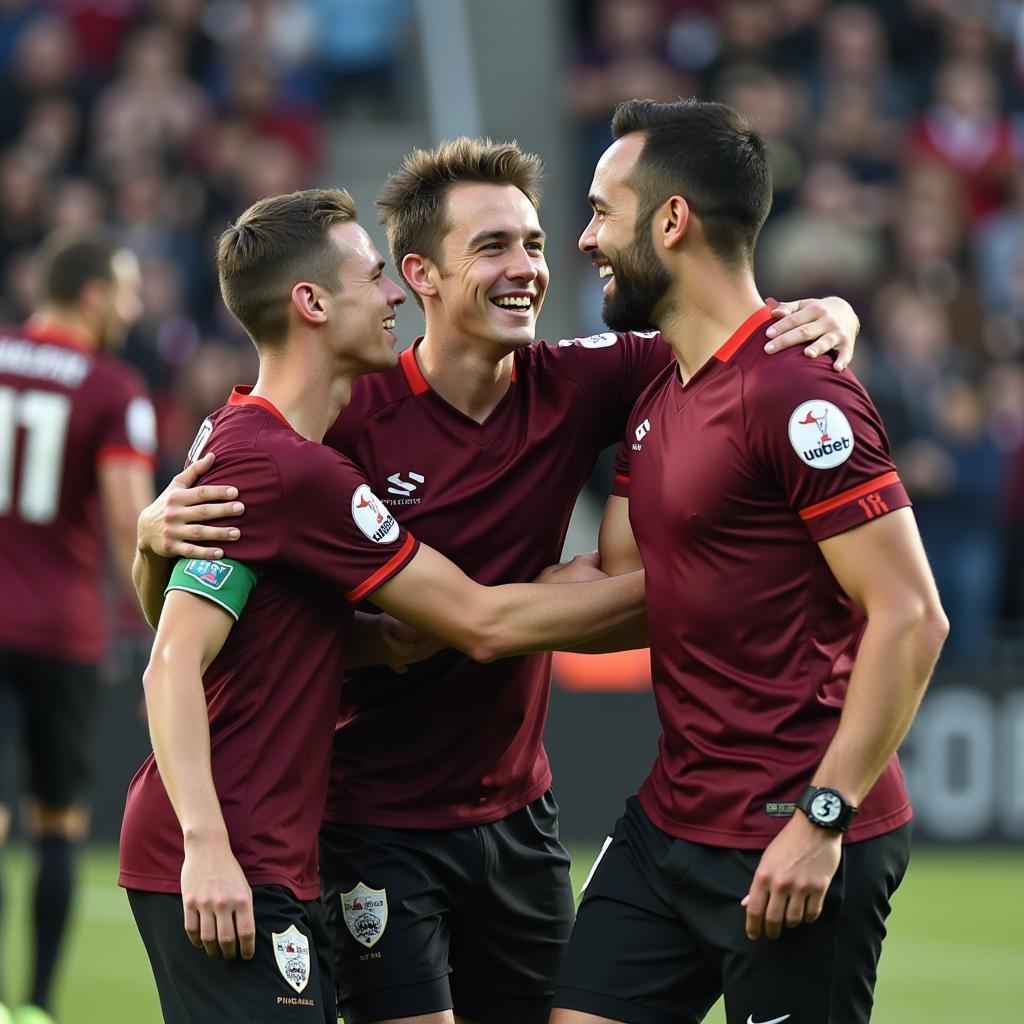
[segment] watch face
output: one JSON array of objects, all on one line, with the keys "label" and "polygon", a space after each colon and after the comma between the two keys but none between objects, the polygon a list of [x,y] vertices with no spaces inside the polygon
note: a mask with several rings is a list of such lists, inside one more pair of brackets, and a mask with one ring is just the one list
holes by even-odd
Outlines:
[{"label": "watch face", "polygon": [[842,809],[842,805],[839,797],[832,793],[826,792],[819,792],[810,803],[810,811],[814,818],[823,823],[831,823],[838,819]]}]

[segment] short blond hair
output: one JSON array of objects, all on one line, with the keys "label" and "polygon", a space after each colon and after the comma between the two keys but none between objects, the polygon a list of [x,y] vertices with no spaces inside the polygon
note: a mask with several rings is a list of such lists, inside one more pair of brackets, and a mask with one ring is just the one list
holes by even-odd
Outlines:
[{"label": "short blond hair", "polygon": [[306,280],[333,291],[338,288],[338,273],[343,254],[329,237],[329,229],[335,225],[357,220],[357,209],[351,196],[345,189],[311,189],[261,199],[248,208],[219,238],[217,253],[217,265],[221,291],[225,303],[257,345],[280,343],[286,337],[291,290],[298,281]]},{"label": "short blond hair", "polygon": [[[442,240],[450,228],[445,215],[445,204],[449,189],[461,183],[479,183],[514,186],[524,193],[536,210],[540,209],[542,165],[538,155],[523,152],[515,142],[494,143],[489,139],[476,139],[465,136],[443,142],[432,150],[416,149],[407,155],[400,169],[388,178],[376,202],[394,265],[400,271],[403,258],[410,253],[418,254],[440,265]],[[414,292],[417,301],[422,307],[422,299]]]}]

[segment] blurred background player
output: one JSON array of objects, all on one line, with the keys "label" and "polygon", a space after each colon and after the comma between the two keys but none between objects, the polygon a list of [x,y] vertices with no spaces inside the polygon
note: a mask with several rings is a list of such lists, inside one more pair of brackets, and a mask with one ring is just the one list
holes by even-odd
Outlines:
[{"label": "blurred background player", "polygon": [[[128,582],[135,543],[134,519],[153,496],[154,413],[139,374],[113,357],[141,310],[139,266],[133,254],[97,232],[51,236],[39,256],[43,298],[25,324],[0,332],[0,620],[0,741],[6,790],[16,751],[22,751],[27,769],[26,830],[35,844],[38,865],[33,906],[34,968],[28,1003],[13,1016],[19,1024],[43,1024],[49,1020],[50,991],[72,896],[74,849],[86,834],[92,731],[99,685],[98,666],[104,652],[104,530],[119,581]],[[5,839],[10,821],[10,808],[0,805],[0,840]],[[0,1006],[0,1022],[9,1013]]]}]

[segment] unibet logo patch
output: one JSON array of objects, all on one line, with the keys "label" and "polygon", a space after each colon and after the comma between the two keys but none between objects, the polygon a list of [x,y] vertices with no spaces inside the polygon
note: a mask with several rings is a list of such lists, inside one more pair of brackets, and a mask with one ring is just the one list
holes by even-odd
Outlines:
[{"label": "unibet logo patch", "polygon": [[192,577],[209,589],[219,591],[233,571],[233,566],[217,561],[198,559],[192,559],[187,562],[183,570],[185,574]]},{"label": "unibet logo patch", "polygon": [[796,408],[789,419],[788,434],[792,447],[805,464],[816,469],[832,469],[844,463],[852,454],[855,444],[852,428],[844,413],[834,404],[820,399],[803,402]]},{"label": "unibet logo patch", "polygon": [[357,487],[352,496],[351,507],[353,520],[363,534],[375,543],[384,544],[394,541],[399,535],[399,525],[383,502],[375,496],[368,485],[362,484]]}]

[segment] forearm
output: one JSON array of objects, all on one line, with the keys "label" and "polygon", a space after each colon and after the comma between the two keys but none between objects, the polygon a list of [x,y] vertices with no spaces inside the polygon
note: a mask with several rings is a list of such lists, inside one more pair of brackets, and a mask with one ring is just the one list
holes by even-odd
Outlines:
[{"label": "forearm", "polygon": [[131,569],[131,578],[144,615],[148,623],[155,629],[163,607],[165,596],[164,592],[170,577],[173,566],[173,561],[136,548],[135,554]]},{"label": "forearm", "polygon": [[901,610],[872,615],[862,638],[845,701],[839,727],[812,780],[814,784],[837,788],[851,803],[860,804],[903,739],[913,720],[941,649],[944,632],[942,624],[923,611],[913,616]]},{"label": "forearm", "polygon": [[150,733],[157,766],[186,841],[201,838],[227,839],[227,832],[212,776],[208,714],[199,667],[183,658],[177,660],[169,649],[151,663],[144,678]]},{"label": "forearm", "polygon": [[483,647],[481,660],[539,651],[573,649],[611,631],[617,630],[636,618],[643,611],[644,588],[644,572],[633,572],[604,580],[586,583],[527,585],[514,584],[491,588],[481,606],[480,630]]},{"label": "forearm", "polygon": [[618,627],[593,638],[561,649],[584,654],[600,654],[631,650],[649,647],[650,643],[647,624],[646,614],[642,613]]}]

